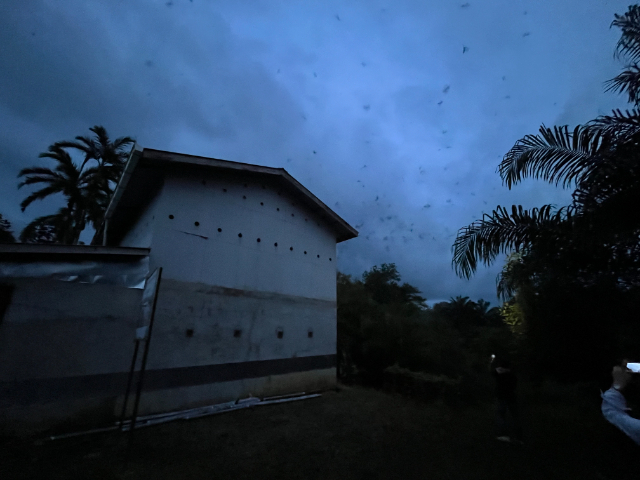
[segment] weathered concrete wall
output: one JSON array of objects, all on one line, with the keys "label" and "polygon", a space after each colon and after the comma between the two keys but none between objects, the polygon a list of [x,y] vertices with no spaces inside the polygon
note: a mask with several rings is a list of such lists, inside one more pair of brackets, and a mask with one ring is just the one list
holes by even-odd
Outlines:
[{"label": "weathered concrete wall", "polygon": [[271,292],[307,298],[314,298],[334,301],[336,297],[336,239],[328,227],[311,212],[275,186],[231,176],[172,173],[166,177],[162,192],[154,208],[153,239],[150,259],[152,267],[160,266],[164,268],[163,277],[176,280],[246,290]]},{"label": "weathered concrete wall", "polygon": [[15,285],[11,302],[0,325],[0,381],[29,378],[49,378],[126,371],[130,361],[135,325],[140,315],[141,290],[131,289],[109,285],[73,283],[46,279],[29,278],[4,281]]},{"label": "weathered concrete wall", "polygon": [[[73,422],[84,416],[99,421],[107,411],[112,415],[117,399],[101,380],[128,369],[131,359],[135,326],[140,315],[141,290],[129,289],[112,285],[71,283],[49,279],[17,278],[2,282],[15,285],[11,302],[0,325],[0,428],[11,431],[45,427],[63,420]],[[114,387],[122,392],[121,382]]]},{"label": "weathered concrete wall", "polygon": [[161,193],[161,187],[158,191],[154,192],[154,197],[144,208],[139,217],[131,229],[127,233],[121,242],[122,246],[142,248],[151,248],[155,224],[156,212]]},{"label": "weathered concrete wall", "polygon": [[231,363],[336,354],[335,302],[263,292],[230,289],[163,279],[159,294],[149,361],[150,368],[162,368],[223,363]]},{"label": "weathered concrete wall", "polygon": [[[327,388],[335,384],[335,302],[252,291],[242,291],[162,279],[141,404],[141,414],[159,412],[230,400],[249,395],[266,395]],[[71,430],[102,425],[115,420],[120,411],[133,349],[134,329],[139,316],[141,291],[110,286],[69,283],[43,279],[16,279],[13,298],[0,327],[0,429],[25,432],[55,427]]]}]

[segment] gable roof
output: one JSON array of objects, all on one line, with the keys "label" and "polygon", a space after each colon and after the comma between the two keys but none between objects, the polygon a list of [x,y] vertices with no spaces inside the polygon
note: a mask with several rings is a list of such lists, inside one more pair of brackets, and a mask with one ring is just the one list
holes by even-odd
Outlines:
[{"label": "gable roof", "polygon": [[335,232],[337,243],[359,236],[357,231],[295,179],[283,168],[275,168],[211,158],[143,148],[136,144],[131,153],[105,214],[105,220],[94,236],[92,244],[103,244],[104,227],[106,222],[108,240],[116,240],[121,238],[135,222],[140,211],[151,199],[156,190],[160,188],[165,171],[178,167],[183,171],[187,169],[201,169],[223,171],[257,179],[268,179],[320,217],[325,224]]}]

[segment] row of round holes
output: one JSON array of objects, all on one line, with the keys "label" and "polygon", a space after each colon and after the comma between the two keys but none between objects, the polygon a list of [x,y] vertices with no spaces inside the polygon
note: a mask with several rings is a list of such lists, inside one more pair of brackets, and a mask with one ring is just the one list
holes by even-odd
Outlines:
[{"label": "row of round holes", "polygon": [[[221,190],[225,193],[227,192],[227,191],[226,187]],[[264,202],[260,202],[260,206],[264,206]],[[247,199],[246,195],[243,195],[243,199]],[[277,193],[280,197],[281,193],[281,192],[278,191]],[[244,184],[244,187],[246,188],[249,186],[246,184]],[[204,185],[207,183],[203,180],[202,183]],[[263,184],[261,188],[266,189],[266,188]],[[276,208],[277,211],[280,211],[280,207]],[[296,204],[292,202],[292,206],[296,206]],[[292,212],[291,216],[293,217],[295,216]],[[305,218],[305,222],[309,221],[307,220],[309,219]],[[319,222],[316,222],[318,226],[319,226]]]},{"label": "row of round holes", "polygon": [[[194,224],[195,226],[199,226],[199,222],[195,221]],[[221,227],[216,230],[220,233],[222,232],[222,231]],[[242,238],[242,233],[239,233],[237,237]],[[173,215],[169,215],[169,219],[173,219],[174,217]],[[260,243],[262,239],[258,238],[257,237],[257,242]],[[278,247],[278,243],[276,241],[273,246]],[[289,251],[293,251],[293,247],[291,246]],[[304,251],[305,256],[307,253],[307,251]],[[320,255],[317,255],[317,258],[320,258]],[[332,261],[332,258],[329,258],[330,261]]]}]

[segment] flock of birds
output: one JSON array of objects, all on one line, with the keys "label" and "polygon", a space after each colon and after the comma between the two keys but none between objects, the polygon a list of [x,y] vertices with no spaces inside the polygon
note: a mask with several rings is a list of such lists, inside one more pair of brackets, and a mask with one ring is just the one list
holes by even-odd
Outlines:
[{"label": "flock of birds", "polygon": [[[392,234],[403,230],[406,234],[401,237],[405,244],[410,240],[408,236],[415,233],[418,240],[424,240],[430,237],[433,242],[437,240],[435,236],[415,232],[414,223],[407,225],[399,219],[399,215],[382,215],[376,219],[379,224],[389,223],[395,220],[395,227],[382,237],[382,241],[387,242],[394,239]],[[380,203],[380,196],[376,195],[373,203],[384,208],[392,208],[391,204],[384,205]],[[366,226],[371,222],[361,221],[354,226],[358,230]],[[447,227],[444,231],[446,240],[452,238],[455,234],[451,232]],[[371,236],[377,233],[376,230],[369,230],[364,237],[365,240],[369,240]],[[447,84],[442,88],[442,94],[446,95],[450,91],[451,86]],[[462,54],[466,54],[471,49],[467,46],[462,44]],[[469,9],[472,5],[468,2],[460,5],[461,9]],[[445,202],[445,206],[455,206],[450,197]],[[425,175],[427,172],[421,165],[418,170],[420,175]],[[372,105],[366,104],[361,107],[366,111],[370,111]],[[427,210],[432,208],[431,204],[427,203],[420,210]],[[343,22],[339,14],[334,14],[336,21]],[[174,5],[173,0],[169,0],[165,6],[170,7]],[[358,178],[357,182],[363,188],[365,188],[364,182]],[[445,99],[440,99],[437,103],[438,106],[442,106]],[[148,59],[145,64],[150,67],[154,64]],[[526,37],[532,34],[529,32],[524,32],[521,36]],[[362,60],[361,67],[367,67],[368,63]],[[317,72],[313,71],[312,74],[314,78],[318,77]],[[334,207],[339,208],[341,203],[335,202]],[[445,145],[446,150],[452,148],[451,145]],[[286,162],[291,163],[292,159],[287,157]],[[360,169],[366,169],[368,165],[364,164]],[[443,135],[447,135],[447,130],[442,130]],[[312,150],[313,155],[317,155],[317,150]],[[511,99],[510,95],[506,95],[504,99]],[[475,192],[470,192],[470,196],[476,196]],[[381,9],[381,13],[385,13],[387,9]],[[277,74],[281,74],[281,69],[277,69]],[[506,81],[506,76],[502,76],[502,80]],[[303,113],[302,118],[307,121],[306,117]],[[448,170],[448,166],[444,166],[444,171]],[[483,204],[487,205],[487,201],[483,199]],[[369,144],[371,140],[366,140],[365,143]],[[389,246],[387,245],[385,250],[389,251]],[[527,15],[527,11],[524,11],[524,15]],[[454,183],[458,186],[459,182]]]}]

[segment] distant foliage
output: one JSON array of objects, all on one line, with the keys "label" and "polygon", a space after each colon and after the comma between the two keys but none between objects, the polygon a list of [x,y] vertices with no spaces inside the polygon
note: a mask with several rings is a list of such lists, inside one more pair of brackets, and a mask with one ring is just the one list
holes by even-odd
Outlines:
[{"label": "distant foliage", "polygon": [[11,223],[0,214],[0,243],[14,243],[15,241],[14,235],[13,235]]},{"label": "distant foliage", "polygon": [[459,392],[468,392],[474,376],[487,377],[488,360],[492,353],[512,352],[512,334],[503,322],[498,308],[490,308],[490,304],[482,299],[475,303],[466,297],[457,297],[429,308],[417,288],[405,283],[401,285],[401,277],[394,264],[383,264],[363,273],[361,280],[338,272],[337,276],[339,373],[343,378],[356,375],[368,382],[381,386],[393,376],[398,377],[394,381],[411,383],[416,378],[430,379],[428,383],[414,388],[423,390],[426,397],[448,382],[460,386]]}]

